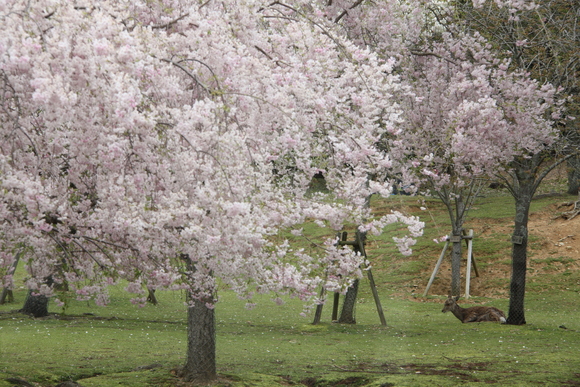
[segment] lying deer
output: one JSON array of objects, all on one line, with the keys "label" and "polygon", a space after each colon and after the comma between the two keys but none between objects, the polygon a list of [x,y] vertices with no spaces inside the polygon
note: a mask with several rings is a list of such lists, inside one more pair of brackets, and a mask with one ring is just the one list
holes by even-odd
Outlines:
[{"label": "lying deer", "polygon": [[460,307],[457,303],[459,296],[454,298],[450,295],[449,295],[442,310],[443,313],[450,311],[463,323],[490,321],[499,321],[505,324],[506,320],[504,312],[494,307],[478,306],[467,308]]}]

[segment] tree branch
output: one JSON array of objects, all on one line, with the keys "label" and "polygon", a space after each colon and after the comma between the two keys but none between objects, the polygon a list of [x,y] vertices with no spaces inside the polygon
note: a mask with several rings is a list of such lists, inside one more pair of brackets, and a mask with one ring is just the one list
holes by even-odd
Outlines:
[{"label": "tree branch", "polygon": [[179,63],[171,60],[162,58],[161,60],[165,62],[169,63],[177,67],[183,71],[184,72],[192,79],[193,79],[196,84],[204,89],[207,93],[211,95],[212,91],[206,86],[198,80],[196,76],[192,74],[184,67]]},{"label": "tree branch", "polygon": [[230,183],[229,179],[225,170],[217,158],[213,155],[206,151],[200,150],[195,148],[191,142],[181,133],[177,132],[181,138],[185,140],[194,151],[200,153],[204,154],[214,159],[214,160],[220,168],[225,178],[226,182],[227,183],[231,194],[234,196],[234,192]]},{"label": "tree branch", "polygon": [[347,15],[349,9],[350,10],[351,10],[355,8],[363,2],[363,0],[357,0],[354,4],[347,9],[343,10],[343,11],[340,15],[335,18],[334,23],[338,23],[343,17]]},{"label": "tree branch", "polygon": [[189,12],[188,12],[169,22],[162,25],[154,25],[150,27],[153,29],[162,29],[171,27],[173,25],[183,19],[189,16]]},{"label": "tree branch", "polygon": [[416,56],[433,56],[446,61],[453,64],[457,66],[458,64],[454,61],[448,58],[446,58],[436,53],[430,52],[424,52],[420,51],[410,50],[410,53]]}]

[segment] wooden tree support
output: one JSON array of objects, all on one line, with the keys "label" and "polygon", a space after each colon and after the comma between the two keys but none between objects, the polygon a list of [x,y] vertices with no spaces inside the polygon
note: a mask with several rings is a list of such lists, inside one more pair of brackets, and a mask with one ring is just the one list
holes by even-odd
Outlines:
[{"label": "wooden tree support", "polygon": [[[467,261],[466,280],[466,288],[464,298],[469,298],[471,273],[472,264],[476,277],[479,277],[479,274],[473,254],[473,230],[469,230],[469,234],[465,236],[465,230],[463,233],[464,235],[460,238],[466,240],[468,251],[467,255],[468,257]],[[436,264],[433,272],[430,278],[427,286],[423,294],[425,298],[434,280],[442,262],[450,242],[455,242],[448,238],[444,246],[441,254]]]},{"label": "wooden tree support", "polygon": [[[348,232],[342,232],[337,243],[342,246],[346,245],[351,246],[363,256],[367,261],[367,254],[364,246],[365,244],[364,239],[359,231],[357,231],[355,241],[347,241]],[[366,269],[366,270],[370,285],[381,324],[381,325],[386,326],[386,321],[380,300],[372,272],[370,268]],[[337,321],[338,317],[338,310],[340,295],[339,293],[334,293],[332,316],[332,321]],[[317,306],[313,323],[315,325],[319,323],[321,319],[323,305],[322,303]],[[324,286],[320,292],[320,300],[323,301],[325,294]]]}]

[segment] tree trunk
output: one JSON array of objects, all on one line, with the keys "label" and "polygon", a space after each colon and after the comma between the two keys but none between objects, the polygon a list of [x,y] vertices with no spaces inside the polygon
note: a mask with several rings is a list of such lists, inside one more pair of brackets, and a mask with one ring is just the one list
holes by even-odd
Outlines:
[{"label": "tree trunk", "polygon": [[8,288],[4,288],[2,291],[2,293],[0,295],[0,305],[2,305],[6,303],[10,303],[14,302],[13,290],[12,292],[12,290]]},{"label": "tree trunk", "polygon": [[451,267],[452,271],[451,286],[451,294],[454,296],[460,296],[461,276],[462,243],[463,226],[467,213],[467,209],[471,206],[472,198],[470,199],[471,194],[466,195],[468,204],[466,205],[464,201],[464,192],[461,192],[453,198],[449,192],[443,192],[438,194],[446,206],[450,217],[452,228],[452,234],[450,237],[450,242],[452,243],[451,256]]},{"label": "tree trunk", "polygon": [[48,306],[49,298],[43,295],[35,295],[33,290],[29,290],[24,305],[20,311],[22,313],[26,314],[31,315],[37,318],[40,317],[44,317],[48,316]]},{"label": "tree trunk", "polygon": [[193,300],[193,306],[188,306],[188,336],[187,357],[185,365],[180,375],[188,382],[205,383],[209,382],[217,378],[216,365],[216,340],[215,317],[214,309],[206,306],[204,302],[197,300]]},{"label": "tree trunk", "polygon": [[461,278],[461,268],[462,250],[461,237],[462,233],[461,229],[453,231],[452,239],[451,264],[452,271],[451,288],[451,292],[453,296],[460,296]]},{"label": "tree trunk", "polygon": [[[356,279],[351,287],[347,291],[345,297],[341,314],[338,320],[339,323],[352,324],[356,324],[355,311],[356,302],[358,290],[360,280]],[[357,231],[356,233],[354,249],[355,253],[362,254],[361,250],[360,245],[364,245],[366,238],[366,232],[364,233]]]},{"label": "tree trunk", "polygon": [[[1,305],[7,302],[9,303],[14,302],[14,300],[13,291],[7,287],[5,287],[2,292],[0,296],[0,305]],[[14,275],[15,272],[21,255],[22,255],[22,251],[20,251],[15,255],[15,259],[7,273],[9,275]]]},{"label": "tree trunk", "polygon": [[158,301],[155,295],[155,289],[147,288],[148,289],[148,293],[147,302],[152,303],[150,304],[157,305],[158,303]]},{"label": "tree trunk", "polygon": [[568,159],[567,164],[567,168],[568,186],[567,193],[573,195],[580,193],[579,189],[580,189],[580,156],[576,156]]},{"label": "tree trunk", "polygon": [[347,291],[345,297],[341,314],[338,320],[339,323],[352,324],[356,324],[355,313],[355,309],[357,294],[358,293],[359,279],[356,279],[351,287]]},{"label": "tree trunk", "polygon": [[533,180],[521,182],[519,193],[515,198],[516,213],[512,238],[512,270],[510,286],[510,300],[508,316],[506,323],[513,325],[521,325],[526,324],[524,303],[527,267],[528,222],[529,216],[529,211],[534,189],[533,187],[535,182]]},{"label": "tree trunk", "polygon": [[[188,324],[187,330],[188,336],[188,341],[185,364],[179,375],[187,382],[203,383],[207,383],[217,379],[216,362],[216,338],[215,315],[214,309],[206,307],[210,303],[214,304],[212,299],[208,302],[191,297],[191,293],[188,292],[188,316],[187,320]],[[188,254],[182,254],[180,258],[184,261],[189,272],[193,273],[196,269]]]}]

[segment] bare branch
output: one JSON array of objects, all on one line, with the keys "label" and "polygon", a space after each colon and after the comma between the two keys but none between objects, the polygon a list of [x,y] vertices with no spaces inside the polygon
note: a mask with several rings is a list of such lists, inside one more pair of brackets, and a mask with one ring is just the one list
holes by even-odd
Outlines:
[{"label": "bare branch", "polygon": [[275,65],[281,66],[281,64],[286,65],[284,66],[289,66],[288,64],[283,62],[284,61],[276,60],[273,58],[267,53],[262,49],[259,46],[255,45],[254,47],[260,52],[264,55],[270,60],[275,62],[277,64]]},{"label": "bare branch", "polygon": [[272,3],[271,2],[270,6],[279,5],[288,9],[289,9],[298,14],[308,21],[313,25],[320,29],[323,33],[325,35],[331,39],[346,55],[343,45],[325,28],[319,23],[309,18],[303,13],[291,6],[283,3],[279,1],[276,1]]},{"label": "bare branch", "polygon": [[153,29],[163,29],[168,28],[172,26],[181,20],[189,16],[189,13],[184,13],[186,14],[182,15],[175,19],[165,24],[161,25],[156,25],[150,27]]},{"label": "bare branch", "polygon": [[273,59],[271,56],[258,46],[256,45],[254,45],[254,49],[255,48],[264,55],[270,60],[274,60]]},{"label": "bare branch", "polygon": [[459,65],[456,62],[448,58],[446,58],[436,53],[430,52],[425,52],[421,51],[411,50],[410,53],[416,56],[433,56],[446,61],[455,65]]},{"label": "bare branch", "polygon": [[225,170],[217,158],[213,155],[206,151],[200,150],[195,148],[191,142],[181,133],[177,132],[180,136],[183,139],[187,142],[194,151],[199,153],[204,154],[210,157],[215,161],[222,171],[229,188],[231,194],[234,196],[234,192],[231,185],[227,174]]},{"label": "bare branch", "polygon": [[[348,10],[345,9],[340,15],[335,18],[334,23],[338,23],[343,17],[347,15],[348,11]],[[363,2],[363,0],[357,0],[353,5],[349,7],[349,10],[351,10],[355,8]]]},{"label": "bare branch", "polygon": [[109,260],[113,261],[112,257],[97,243],[93,239],[89,238],[82,238],[84,239],[91,243],[99,249],[103,255],[105,255]]},{"label": "bare branch", "polygon": [[83,252],[84,252],[102,269],[100,270],[105,270],[106,268],[106,266],[99,262],[84,246],[74,239],[71,241],[81,248]]},{"label": "bare branch", "polygon": [[192,79],[193,79],[196,84],[204,89],[208,94],[212,94],[212,91],[206,86],[198,80],[196,76],[192,74],[183,66],[179,63],[171,60],[162,58],[161,60],[165,62],[169,63],[177,67],[183,71]]},{"label": "bare branch", "polygon": [[73,236],[73,238],[80,238],[105,244],[118,248],[125,250],[136,250],[130,247],[124,246],[123,246],[110,242],[99,240],[91,237],[85,236]]}]

